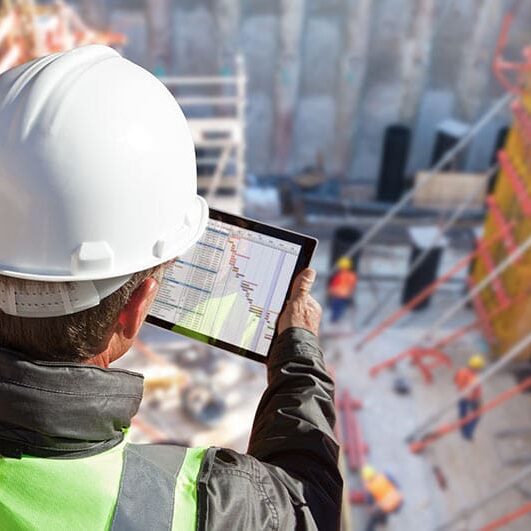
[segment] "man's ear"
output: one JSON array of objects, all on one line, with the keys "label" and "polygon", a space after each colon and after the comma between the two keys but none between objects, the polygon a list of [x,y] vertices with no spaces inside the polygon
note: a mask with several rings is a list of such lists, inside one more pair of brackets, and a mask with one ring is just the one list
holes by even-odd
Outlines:
[{"label": "man's ear", "polygon": [[157,293],[159,284],[155,278],[151,277],[147,279],[134,291],[125,307],[120,312],[118,321],[122,328],[125,339],[133,339],[137,334],[144,321],[150,306]]}]

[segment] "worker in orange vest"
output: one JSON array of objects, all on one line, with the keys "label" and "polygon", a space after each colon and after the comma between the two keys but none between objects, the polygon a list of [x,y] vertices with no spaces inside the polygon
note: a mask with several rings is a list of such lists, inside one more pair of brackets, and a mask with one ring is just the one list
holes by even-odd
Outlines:
[{"label": "worker in orange vest", "polygon": [[348,256],[342,256],[337,263],[337,270],[332,276],[329,282],[328,291],[328,304],[331,310],[331,322],[336,323],[341,319],[352,299],[357,282],[357,278],[356,274],[353,270],[353,262]]},{"label": "worker in orange vest", "polygon": [[[458,410],[459,418],[462,419],[481,408],[482,396],[482,390],[478,380],[480,371],[485,367],[485,360],[482,355],[476,354],[469,359],[467,367],[462,367],[455,373],[454,382],[457,388],[460,392],[471,386],[473,386],[470,392],[460,399],[458,403]],[[471,441],[480,418],[478,416],[461,426],[461,433],[464,439]]]},{"label": "worker in orange vest", "polygon": [[387,525],[388,515],[396,513],[400,510],[403,504],[403,497],[399,489],[397,482],[387,474],[379,472],[371,465],[364,465],[361,472],[364,488],[369,496],[369,501],[374,505],[366,527],[366,531],[372,531],[380,525]]}]

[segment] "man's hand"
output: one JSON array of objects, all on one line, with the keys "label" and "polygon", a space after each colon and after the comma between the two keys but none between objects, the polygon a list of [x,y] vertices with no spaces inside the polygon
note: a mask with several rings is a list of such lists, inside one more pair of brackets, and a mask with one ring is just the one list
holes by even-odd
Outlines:
[{"label": "man's hand", "polygon": [[291,327],[298,327],[303,328],[311,332],[317,336],[318,334],[322,311],[320,304],[309,294],[315,279],[316,274],[315,270],[307,268],[299,273],[294,281],[289,299],[284,310],[280,316],[278,322],[278,331],[279,335],[285,330]]}]

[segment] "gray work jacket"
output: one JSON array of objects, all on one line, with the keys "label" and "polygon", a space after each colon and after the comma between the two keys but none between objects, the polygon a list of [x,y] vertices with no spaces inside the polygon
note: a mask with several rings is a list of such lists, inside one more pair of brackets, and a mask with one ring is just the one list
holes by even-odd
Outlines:
[{"label": "gray work jacket", "polygon": [[[197,527],[201,530],[334,530],[339,529],[342,480],[337,467],[338,447],[333,434],[335,419],[333,399],[334,384],[325,369],[322,355],[314,335],[303,329],[291,328],[276,338],[268,362],[268,386],[257,409],[247,454],[240,454],[229,449],[211,448],[207,450],[199,473],[197,487]],[[9,457],[32,456],[73,459],[101,453],[121,443],[124,430],[138,410],[142,394],[142,376],[122,369],[107,369],[71,363],[33,362],[20,354],[0,349],[0,454]],[[54,393],[44,392],[53,384]]]}]

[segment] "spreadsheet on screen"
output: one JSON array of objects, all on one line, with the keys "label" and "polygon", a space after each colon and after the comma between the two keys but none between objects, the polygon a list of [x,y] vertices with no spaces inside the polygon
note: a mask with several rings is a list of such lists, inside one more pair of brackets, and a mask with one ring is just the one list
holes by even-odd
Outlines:
[{"label": "spreadsheet on screen", "polygon": [[150,311],[151,315],[176,324],[176,331],[182,327],[266,356],[274,333],[277,318],[282,308],[301,249],[300,245],[216,220],[210,220],[202,239],[185,254],[176,259],[166,271],[159,293]]}]

